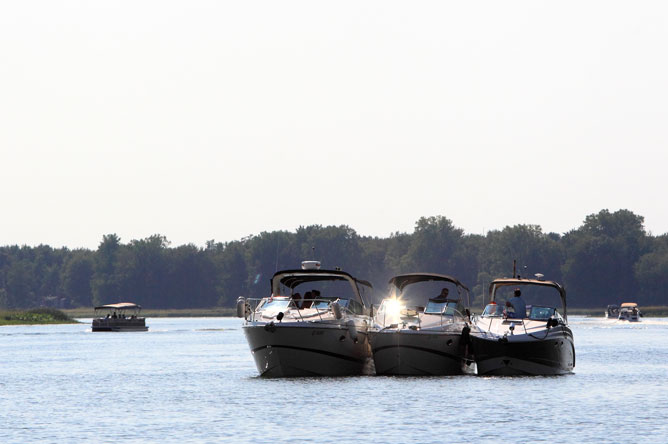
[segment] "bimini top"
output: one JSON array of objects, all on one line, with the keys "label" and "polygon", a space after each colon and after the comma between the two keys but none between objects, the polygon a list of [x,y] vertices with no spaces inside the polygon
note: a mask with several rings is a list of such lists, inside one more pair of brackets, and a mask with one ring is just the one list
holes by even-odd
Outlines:
[{"label": "bimini top", "polygon": [[409,273],[392,277],[387,284],[397,287],[401,292],[408,285],[425,281],[444,281],[454,283],[456,286],[461,287],[467,291],[471,291],[466,286],[457,279],[451,276],[432,273]]},{"label": "bimini top", "polygon": [[391,278],[388,283],[390,286],[394,286],[401,293],[409,285],[414,284],[419,282],[434,281],[450,282],[456,285],[458,293],[461,293],[460,289],[463,289],[466,293],[466,306],[470,305],[470,289],[457,279],[451,276],[433,273],[409,273],[407,274],[398,275]]},{"label": "bimini top", "polygon": [[621,308],[632,308],[637,307],[637,303],[622,303],[621,306]]},{"label": "bimini top", "polygon": [[272,294],[276,295],[279,294],[280,285],[292,289],[306,282],[329,281],[348,281],[354,289],[357,297],[362,300],[359,289],[358,284],[368,287],[372,290],[373,286],[370,282],[358,279],[346,272],[339,270],[307,269],[294,269],[290,270],[282,270],[275,273],[271,280],[271,284]]},{"label": "bimini top", "polygon": [[559,292],[561,299],[563,310],[563,317],[567,322],[567,314],[566,293],[564,288],[559,283],[552,281],[531,279],[509,278],[502,278],[500,279],[496,279],[491,282],[489,289],[490,301],[494,301],[495,293],[498,288],[510,286],[532,285],[555,288]]},{"label": "bimini top", "polygon": [[124,309],[141,309],[141,306],[134,303],[126,302],[120,302],[122,303],[110,304],[95,307],[96,310],[101,309],[115,309],[119,310]]}]

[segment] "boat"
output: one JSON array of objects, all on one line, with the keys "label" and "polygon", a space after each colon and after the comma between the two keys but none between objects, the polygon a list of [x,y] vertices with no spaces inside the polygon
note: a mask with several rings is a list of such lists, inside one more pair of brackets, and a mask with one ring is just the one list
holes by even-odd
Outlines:
[{"label": "boat", "polygon": [[632,322],[640,322],[640,318],[643,314],[639,311],[637,303],[622,303],[619,309],[618,320]]},{"label": "boat", "polygon": [[[489,302],[481,315],[475,317],[470,335],[472,351],[476,365],[478,375],[559,375],[572,373],[575,366],[575,352],[573,334],[567,323],[566,290],[557,282],[544,280],[542,274],[537,274],[536,279],[512,278],[497,279],[491,282],[489,289]],[[524,312],[515,313],[498,302],[512,294],[534,303],[526,306]],[[561,299],[561,312],[553,301],[557,298]]]},{"label": "boat", "polygon": [[612,304],[614,305],[608,305],[604,313],[606,318],[609,319],[619,319],[619,315],[620,307],[617,305]]},{"label": "boat", "polygon": [[144,317],[140,317],[141,306],[130,302],[119,303],[103,305],[95,307],[95,317],[92,322],[92,332],[123,332],[148,331],[148,326],[146,326]]},{"label": "boat", "polygon": [[271,295],[258,299],[240,297],[237,301],[237,315],[244,318],[243,330],[259,374],[264,377],[334,376],[359,375],[372,372],[372,362],[368,336],[368,330],[371,320],[365,293],[372,291],[372,285],[339,269],[331,270],[321,269],[320,261],[303,261],[301,269],[278,270],[271,279]]},{"label": "boat", "polygon": [[[383,300],[374,317],[374,323],[370,333],[375,370],[377,375],[402,375],[409,376],[432,375],[457,375],[467,372],[467,352],[468,335],[470,330],[468,307],[470,302],[469,289],[454,277],[431,273],[411,273],[393,276],[389,282],[390,291],[388,297]],[[441,290],[440,294],[435,292]]]}]

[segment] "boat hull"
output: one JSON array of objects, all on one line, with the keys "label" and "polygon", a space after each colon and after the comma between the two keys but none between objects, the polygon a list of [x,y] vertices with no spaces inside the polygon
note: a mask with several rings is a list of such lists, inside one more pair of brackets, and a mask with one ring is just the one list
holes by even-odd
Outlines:
[{"label": "boat hull", "polygon": [[406,330],[385,331],[371,333],[372,350],[376,374],[381,375],[401,375],[405,376],[440,375],[458,375],[464,373],[464,346],[461,333],[430,332]]},{"label": "boat hull", "polygon": [[506,339],[496,336],[476,334],[471,333],[471,345],[477,368],[478,375],[500,375],[504,376],[521,375],[559,375],[572,373],[575,365],[575,352],[572,332],[567,326],[552,327],[549,332],[510,336]]},{"label": "boat hull", "polygon": [[261,376],[266,377],[335,376],[361,375],[367,373],[371,358],[371,354],[367,332],[360,329],[352,330],[344,325],[297,322],[293,323],[272,324],[262,323],[244,325],[243,330],[247,340],[257,369]]},{"label": "boat hull", "polygon": [[92,325],[92,332],[133,332],[148,331],[148,327],[145,325],[145,321],[143,318],[137,319],[106,319],[94,319]]}]

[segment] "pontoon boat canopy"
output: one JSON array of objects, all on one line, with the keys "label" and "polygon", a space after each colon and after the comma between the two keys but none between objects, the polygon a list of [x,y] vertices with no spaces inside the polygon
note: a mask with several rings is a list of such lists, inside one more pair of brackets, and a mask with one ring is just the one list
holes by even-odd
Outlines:
[{"label": "pontoon boat canopy", "polygon": [[119,309],[117,310],[124,309],[141,309],[141,306],[134,303],[126,302],[121,302],[123,303],[109,304],[95,307],[96,311],[98,309]]}]

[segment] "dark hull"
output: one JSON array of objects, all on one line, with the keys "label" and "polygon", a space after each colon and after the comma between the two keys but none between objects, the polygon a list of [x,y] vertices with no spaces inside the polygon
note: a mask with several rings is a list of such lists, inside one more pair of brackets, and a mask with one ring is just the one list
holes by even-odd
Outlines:
[{"label": "dark hull", "polygon": [[575,365],[575,352],[572,332],[568,327],[558,326],[551,329],[547,334],[539,333],[532,336],[524,335],[511,336],[506,340],[471,333],[471,346],[479,375],[559,375],[572,373]]},{"label": "dark hull", "polygon": [[125,332],[144,331],[148,331],[148,328],[145,324],[145,318],[131,319],[123,319],[104,318],[100,319],[94,319],[92,325],[92,332]]},{"label": "dark hull", "polygon": [[371,360],[371,355],[367,332],[357,331],[353,335],[346,326],[333,324],[319,325],[301,322],[295,324],[282,324],[270,325],[266,324],[244,325],[243,329],[259,374],[264,377],[336,376],[362,375],[366,373]]},{"label": "dark hull", "polygon": [[458,375],[463,373],[464,359],[464,350],[461,333],[447,333],[437,332],[431,333],[406,331],[384,331],[372,333],[372,348],[376,375],[428,376]]}]

